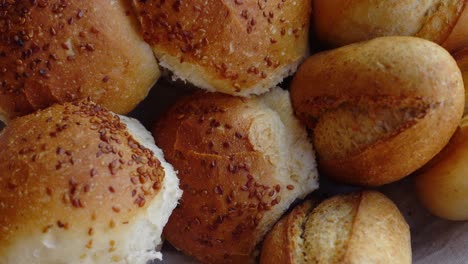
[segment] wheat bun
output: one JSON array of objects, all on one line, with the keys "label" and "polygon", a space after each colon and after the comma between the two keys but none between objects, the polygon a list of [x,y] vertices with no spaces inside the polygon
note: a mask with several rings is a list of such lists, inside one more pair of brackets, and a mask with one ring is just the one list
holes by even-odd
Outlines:
[{"label": "wheat bun", "polygon": [[345,195],[341,195],[330,198],[319,204],[315,201],[309,200],[293,209],[291,213],[282,218],[268,234],[263,244],[260,263],[265,264],[273,263],[292,264],[299,263],[336,264],[340,263],[359,264],[388,263],[411,264],[411,246],[409,226],[394,203],[382,194],[375,191],[364,191]]},{"label": "wheat bun", "polygon": [[127,11],[132,9],[124,0],[83,0],[80,1],[2,1],[2,15],[0,46],[0,116],[4,120],[27,114],[59,102],[65,102],[89,97],[96,102],[119,114],[126,114],[145,98],[149,90],[159,77],[159,68],[149,45],[145,43],[137,28],[137,20]]},{"label": "wheat bun", "polygon": [[133,0],[133,5],[142,29],[144,39],[152,46],[161,66],[171,70],[176,78],[188,81],[203,89],[241,96],[264,93],[277,84],[285,77],[292,74],[308,52],[308,35],[311,10],[311,2],[307,0],[286,1],[282,0],[258,1],[228,0],[216,0],[170,1],[149,0],[145,1]]},{"label": "wheat bun", "polygon": [[[419,171],[418,175],[415,179],[415,187],[419,198],[422,204],[433,214],[446,219],[453,220],[468,220],[468,204],[467,200],[468,194],[468,181],[465,179],[468,172],[468,150],[467,146],[468,140],[468,125],[467,108],[465,104],[465,115],[459,127],[447,146],[432,160]],[[468,48],[454,55],[464,77],[465,88],[468,83]],[[465,90],[465,99],[467,94]]]},{"label": "wheat bun", "polygon": [[432,42],[414,37],[383,37],[366,42],[351,45],[312,56],[301,66],[292,83],[291,93],[295,112],[313,131],[313,140],[317,153],[319,169],[334,179],[346,183],[369,186],[377,186],[396,181],[412,173],[433,158],[448,142],[459,124],[464,109],[464,90],[462,77],[455,61],[446,50]]},{"label": "wheat bun", "polygon": [[319,39],[324,43],[333,47],[343,46],[349,44],[383,36],[413,36],[430,40],[442,45],[450,51],[455,51],[468,46],[468,7],[467,0],[444,0],[440,1],[428,0],[409,0],[391,1],[369,0],[355,0],[351,1],[341,0],[313,0],[315,30]]},{"label": "wheat bun", "polygon": [[161,151],[155,145],[150,133],[143,128],[137,121],[116,115],[91,102],[85,101],[71,104],[56,105],[29,115],[14,119],[0,134],[0,227],[0,264],[19,263],[145,263],[149,260],[162,257],[156,248],[160,243],[162,230],[181,195],[176,175],[171,165],[165,162]]},{"label": "wheat bun", "polygon": [[294,200],[303,197],[319,187],[313,149],[304,126],[294,117],[288,92],[276,87],[272,92],[262,96],[248,99],[215,93],[207,93],[200,92],[181,99],[160,119],[155,127],[154,132],[157,144],[162,148],[168,160],[178,172],[184,193],[179,205],[172,214],[164,232],[165,237],[176,248],[204,263],[254,263],[256,246]]}]

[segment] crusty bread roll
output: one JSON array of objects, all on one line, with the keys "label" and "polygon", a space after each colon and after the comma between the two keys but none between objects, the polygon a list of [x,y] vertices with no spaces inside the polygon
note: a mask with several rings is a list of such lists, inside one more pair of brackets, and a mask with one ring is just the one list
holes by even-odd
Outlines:
[{"label": "crusty bread roll", "polygon": [[292,95],[293,105],[297,114],[313,131],[314,146],[317,152],[319,168],[326,174],[337,180],[348,183],[361,185],[376,186],[399,180],[422,166],[438,153],[447,143],[459,124],[464,109],[464,91],[461,73],[455,61],[446,50],[430,41],[412,37],[383,37],[366,42],[351,45],[312,56],[301,66],[292,83]]},{"label": "crusty bread roll", "polygon": [[348,263],[353,264],[369,264],[380,263],[411,264],[411,244],[409,226],[393,202],[380,193],[373,191],[365,191],[346,195],[335,196],[316,206],[315,202],[308,201],[297,207],[280,221],[275,226],[265,239],[261,255],[261,264],[279,263],[286,264],[307,263],[328,264]]},{"label": "crusty bread roll", "polygon": [[42,1],[3,1],[1,6],[0,41],[0,115],[3,120],[29,113],[48,106],[56,102],[64,102],[89,97],[113,111],[121,114],[128,113],[143,99],[159,76],[159,69],[150,47],[144,42],[137,29],[137,22],[128,12],[131,7],[122,0]]},{"label": "crusty bread roll", "polygon": [[430,40],[442,45],[450,51],[455,51],[468,45],[468,7],[467,0],[444,0],[440,1],[426,0],[406,0],[392,1],[370,0],[355,0],[351,1],[343,0],[313,0],[315,27],[319,39],[330,46],[341,46],[382,36],[415,36]]},{"label": "crusty bread roll", "polygon": [[468,117],[465,117],[459,128],[447,146],[428,164],[423,168],[415,179],[415,185],[418,196],[423,205],[433,214],[440,217],[451,220],[468,220],[468,182],[467,178],[468,168]]},{"label": "crusty bread roll", "polygon": [[308,35],[311,10],[311,2],[307,0],[286,1],[282,0],[258,1],[232,0],[213,0],[171,1],[149,0],[145,1],[133,0],[133,4],[140,22],[144,38],[152,47],[161,65],[174,73],[174,77],[188,81],[203,89],[241,96],[264,93],[282,81],[284,77],[292,74],[308,52]]},{"label": "crusty bread roll", "polygon": [[296,198],[302,198],[318,187],[317,174],[312,145],[308,140],[306,131],[293,114],[288,92],[276,87],[272,92],[263,96],[247,99],[214,93],[206,94],[201,92],[182,99],[176,103],[156,125],[154,133],[157,143],[163,150],[167,158],[178,172],[184,194],[164,230],[164,234],[168,241],[178,249],[204,263],[250,263],[254,262],[256,245]]},{"label": "crusty bread roll", "polygon": [[155,145],[150,133],[136,121],[115,115],[90,102],[56,105],[34,114],[14,119],[0,134],[0,264],[25,263],[136,263],[146,264],[149,259],[161,258],[161,254],[154,249],[160,244],[162,230],[181,195],[177,178],[171,165],[165,162],[161,151]]},{"label": "crusty bread roll", "polygon": [[456,53],[454,56],[460,69],[462,73],[463,78],[465,87],[465,108],[464,115],[468,114],[468,92],[466,91],[468,88],[468,46],[464,49]]},{"label": "crusty bread roll", "polygon": [[[418,172],[419,175],[415,178],[415,185],[418,196],[423,205],[433,214],[446,219],[455,220],[468,220],[468,182],[466,176],[468,172],[468,117],[466,114],[468,113],[466,89],[465,90],[465,116],[460,124],[460,126],[446,147],[433,159]],[[464,49],[454,55],[461,70],[466,88],[468,84],[468,49]]]}]

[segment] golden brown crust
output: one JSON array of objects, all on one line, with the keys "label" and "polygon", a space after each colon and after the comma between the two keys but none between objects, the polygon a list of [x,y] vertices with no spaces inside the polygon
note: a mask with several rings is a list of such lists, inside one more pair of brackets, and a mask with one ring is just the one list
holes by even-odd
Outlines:
[{"label": "golden brown crust", "polygon": [[[167,159],[179,173],[180,185],[184,192],[179,206],[174,211],[164,231],[166,239],[178,249],[204,263],[251,263],[255,260],[254,251],[258,243],[294,199],[304,196],[314,188],[316,180],[289,167],[289,163],[301,163],[304,168],[311,165],[290,157],[288,161],[277,160],[278,151],[289,152],[290,146],[283,146],[287,140],[278,137],[284,123],[279,123],[277,114],[262,101],[268,95],[248,99],[215,93],[205,93],[199,92],[178,101],[155,126],[154,133],[157,143],[163,150]],[[293,128],[289,127],[283,133],[298,133]],[[295,140],[300,141],[306,136],[305,129],[303,135]],[[292,113],[290,105],[285,111]],[[302,179],[299,184],[294,177]],[[277,145],[280,141],[281,149]]]},{"label": "golden brown crust", "polygon": [[64,102],[88,97],[117,113],[126,113],[133,109],[147,94],[151,86],[159,76],[158,66],[149,47],[138,34],[135,20],[126,13],[128,7],[121,1],[96,0],[92,1],[60,1],[8,1],[0,6],[0,30],[2,34],[0,41],[0,109],[10,117],[20,116],[48,106],[56,102]]},{"label": "golden brown crust", "polygon": [[465,87],[465,110],[464,114],[465,116],[468,112],[468,92],[466,91],[468,87],[468,47],[454,54],[454,58],[455,58],[460,69],[462,73],[463,78]]},{"label": "golden brown crust", "polygon": [[[166,67],[173,63],[170,70],[203,88],[231,94],[247,95],[264,93],[281,81],[284,76],[275,76],[282,67],[287,72],[287,68],[293,68],[306,54],[311,7],[310,1],[300,0],[296,1],[284,0],[258,1],[228,0],[164,1],[154,0],[142,1],[134,0],[133,4],[142,27],[144,38],[153,48],[158,58]],[[172,58],[173,62],[168,62],[168,57]],[[201,78],[205,81],[196,81]],[[188,65],[195,66],[190,69]]]},{"label": "golden brown crust", "polygon": [[257,242],[257,227],[265,212],[273,206],[284,190],[273,191],[272,196],[260,194],[268,187],[268,194],[276,186],[269,176],[273,170],[264,156],[254,150],[249,138],[244,136],[252,122],[241,118],[242,107],[252,107],[252,102],[248,103],[242,99],[218,94],[208,94],[200,93],[192,97],[188,97],[178,102],[158,124],[155,131],[156,142],[164,150],[166,158],[178,171],[184,193],[179,205],[174,211],[164,231],[165,236],[169,242],[177,248],[205,263],[244,263],[253,261],[252,252]]},{"label": "golden brown crust", "polygon": [[451,32],[441,45],[451,52],[456,52],[464,48],[468,47],[468,1],[465,0],[463,10]]},{"label": "golden brown crust", "polygon": [[[164,176],[163,168],[152,152],[141,145],[127,132],[126,127],[117,116],[90,102],[80,102],[71,104],[56,105],[36,113],[13,120],[0,135],[0,227],[0,250],[6,250],[17,239],[30,235],[59,231],[87,235],[92,242],[94,236],[133,223],[134,216],[151,204],[151,199],[159,192]],[[83,243],[83,249],[92,247]]]},{"label": "golden brown crust", "polygon": [[[354,264],[373,263],[396,263],[407,264],[411,263],[411,248],[409,226],[393,202],[380,193],[373,191],[365,191],[344,195],[336,196],[326,200],[318,205],[308,204],[309,202],[297,207],[288,215],[282,219],[268,235],[263,248],[261,263],[327,263],[331,264],[344,263]],[[302,259],[292,259],[293,255],[301,255]],[[302,241],[302,243],[294,243],[290,241]],[[294,229],[298,225],[299,229]]]},{"label": "golden brown crust", "polygon": [[303,240],[302,236],[304,231],[304,226],[307,219],[308,215],[318,203],[317,201],[307,200],[302,204],[294,208],[289,214],[282,218],[268,234],[263,243],[260,261],[261,264],[277,263],[290,264],[303,263],[304,259],[303,260],[304,255],[302,251],[303,245],[297,242]]},{"label": "golden brown crust", "polygon": [[461,125],[452,138],[447,146],[433,159],[419,171],[418,175],[415,179],[415,188],[419,198],[423,205],[433,214],[446,219],[453,220],[468,220],[467,201],[468,189],[466,186],[466,174],[468,170],[467,163],[468,153],[468,149],[466,145],[468,141],[468,131],[466,116]]},{"label": "golden brown crust", "polygon": [[349,1],[337,0],[325,1],[315,0],[313,4],[316,29],[318,36],[324,43],[336,47],[384,36],[414,36],[424,38],[442,44],[450,51],[455,51],[468,41],[468,37],[464,34],[467,30],[465,5],[467,0],[451,0],[443,1],[425,0],[421,1],[409,0],[394,2],[385,2],[373,0],[361,0]]},{"label": "golden brown crust", "polygon": [[293,105],[298,116],[314,130],[314,142],[318,154],[319,164],[323,171],[336,179],[347,183],[376,186],[395,181],[409,174],[427,162],[443,148],[455,130],[463,112],[464,91],[460,72],[452,57],[444,50],[437,45],[425,40],[409,37],[383,37],[368,42],[352,45],[313,56],[302,65],[292,83],[292,95]]}]

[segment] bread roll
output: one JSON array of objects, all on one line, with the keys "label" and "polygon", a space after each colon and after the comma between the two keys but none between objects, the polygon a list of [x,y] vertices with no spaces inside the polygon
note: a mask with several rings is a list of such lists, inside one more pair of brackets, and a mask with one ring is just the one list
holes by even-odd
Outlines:
[{"label": "bread roll", "polygon": [[313,138],[318,158],[319,169],[336,180],[357,185],[377,186],[398,180],[410,174],[430,160],[446,145],[459,123],[463,112],[464,102],[464,93],[462,77],[456,63],[449,53],[436,44],[422,39],[410,37],[384,37],[311,56],[301,67],[292,82],[292,95],[293,105],[297,114],[313,131]]},{"label": "bread roll", "polygon": [[468,119],[465,117],[464,121],[444,150],[438,155],[426,166],[422,169],[420,173],[415,179],[415,185],[418,196],[423,205],[433,214],[440,217],[451,220],[468,220],[468,182],[466,176],[468,172]]},{"label": "bread roll", "polygon": [[171,244],[183,252],[204,263],[254,263],[256,245],[296,198],[302,198],[318,187],[317,174],[312,146],[308,140],[306,130],[293,115],[288,92],[276,87],[272,92],[260,97],[246,99],[214,93],[210,94],[198,93],[177,102],[156,125],[154,133],[157,142],[163,150],[167,158],[178,172],[184,194],[179,205],[172,215],[164,231],[164,235]]},{"label": "bread roll", "polygon": [[382,36],[415,36],[430,40],[442,45],[450,51],[455,51],[468,45],[468,9],[467,0],[444,0],[440,1],[426,0],[401,0],[397,1],[363,0],[348,1],[344,0],[313,0],[315,27],[319,39],[325,43],[333,47],[341,46]]},{"label": "bread roll", "polygon": [[286,264],[304,263],[331,264],[345,263],[354,264],[394,263],[398,264],[411,264],[411,246],[409,226],[393,202],[380,193],[373,191],[365,191],[346,195],[336,196],[327,200],[316,206],[315,202],[308,201],[297,207],[280,221],[267,236],[264,242],[261,257],[261,264],[279,263]]},{"label": "bread roll", "polygon": [[171,165],[165,162],[161,151],[156,147],[150,134],[136,121],[115,115],[90,102],[82,102],[72,104],[56,105],[34,114],[15,119],[0,134],[0,264],[23,263],[126,263],[145,264],[149,260],[162,257],[155,249],[161,242],[160,237],[164,226],[181,195],[177,178]]},{"label": "bread roll", "polygon": [[65,102],[81,98],[90,98],[113,111],[121,114],[128,113],[144,98],[159,76],[158,66],[150,48],[143,40],[137,29],[137,22],[128,12],[131,7],[122,0],[42,1],[3,1],[1,6],[0,39],[0,117],[4,120],[29,113],[48,106],[56,102]]},{"label": "bread roll", "polygon": [[171,1],[149,0],[145,1],[133,0],[134,5],[145,40],[151,45],[161,65],[173,72],[175,78],[186,80],[203,89],[241,96],[264,93],[293,73],[308,52],[308,35],[311,10],[311,2],[307,0],[286,1],[282,0],[258,1],[232,0],[213,0]]},{"label": "bread roll", "polygon": [[468,87],[468,46],[464,49],[459,52],[457,52],[454,56],[460,69],[462,73],[463,79],[465,86],[465,108],[464,115],[468,114],[468,94],[466,91]]}]

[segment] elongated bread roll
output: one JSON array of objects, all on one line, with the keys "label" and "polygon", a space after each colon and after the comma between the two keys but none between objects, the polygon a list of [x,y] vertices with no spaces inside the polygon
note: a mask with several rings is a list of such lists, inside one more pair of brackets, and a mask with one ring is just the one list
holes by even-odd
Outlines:
[{"label": "elongated bread roll", "polygon": [[315,26],[319,39],[330,46],[341,46],[383,36],[412,36],[424,38],[440,44],[452,52],[468,46],[468,5],[466,0],[444,0],[440,1],[426,0],[406,0],[392,1],[370,0],[355,0],[351,1],[343,0],[313,0]]},{"label": "elongated bread roll", "polygon": [[376,186],[396,181],[412,173],[433,158],[447,143],[459,124],[464,109],[464,90],[462,77],[455,61],[446,50],[432,42],[414,37],[383,37],[366,42],[351,45],[312,56],[301,66],[293,81],[291,90],[293,105],[297,114],[313,131],[314,145],[317,151],[319,168],[334,179],[352,184]]}]

